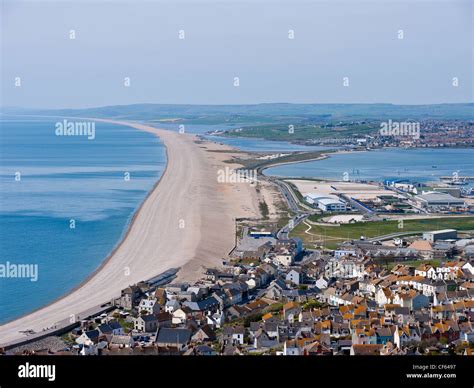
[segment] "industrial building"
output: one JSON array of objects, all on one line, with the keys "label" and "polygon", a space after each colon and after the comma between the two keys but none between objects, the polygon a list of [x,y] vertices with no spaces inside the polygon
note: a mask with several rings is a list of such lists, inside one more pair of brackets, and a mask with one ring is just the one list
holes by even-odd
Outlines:
[{"label": "industrial building", "polygon": [[465,203],[463,199],[456,198],[449,194],[437,192],[429,192],[415,197],[416,199],[422,207],[465,207]]},{"label": "industrial building", "polygon": [[456,198],[461,198],[461,189],[458,187],[435,187],[431,189],[436,192],[438,192],[445,193],[451,195]]},{"label": "industrial building", "polygon": [[316,205],[317,207],[317,201],[320,199],[324,198],[328,198],[328,196],[326,195],[315,193],[308,193],[304,198],[306,201],[307,202],[312,205]]},{"label": "industrial building", "polygon": [[305,200],[310,204],[317,207],[323,211],[329,212],[338,211],[346,211],[346,203],[337,197],[333,196],[323,195],[315,193],[310,193],[305,196]]},{"label": "industrial building", "polygon": [[346,204],[340,200],[338,199],[327,198],[323,198],[319,200],[318,201],[318,207],[323,211],[331,212],[334,211],[345,211],[346,209]]},{"label": "industrial building", "polygon": [[423,239],[428,241],[432,243],[438,240],[456,239],[457,237],[457,231],[454,229],[443,229],[445,230],[440,230],[427,232],[423,233]]}]

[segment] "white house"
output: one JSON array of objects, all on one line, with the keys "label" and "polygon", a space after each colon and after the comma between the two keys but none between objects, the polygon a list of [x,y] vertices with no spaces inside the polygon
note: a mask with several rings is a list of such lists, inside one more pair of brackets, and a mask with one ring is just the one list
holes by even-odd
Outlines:
[{"label": "white house", "polygon": [[393,298],[393,294],[392,293],[389,289],[380,287],[382,288],[379,288],[375,295],[375,299],[378,305],[381,306],[392,302]]},{"label": "white house", "polygon": [[243,345],[244,343],[245,328],[241,326],[232,327],[230,326],[226,326],[228,327],[224,327],[222,334],[223,336],[223,340],[224,344],[232,344],[233,346],[238,345]]},{"label": "white house", "polygon": [[415,269],[415,276],[429,277],[433,278],[431,277],[436,274],[436,272],[432,265],[425,264],[423,263]]},{"label": "white house", "polygon": [[146,312],[146,314],[158,314],[160,311],[160,306],[156,298],[151,298],[149,299],[142,299],[139,304],[138,309],[139,312]]},{"label": "white house", "polygon": [[244,337],[245,331],[244,327],[235,327],[234,330],[232,337],[234,345],[235,344],[243,345],[244,343]]},{"label": "white house", "polygon": [[315,283],[316,286],[320,289],[325,289],[327,288],[329,284],[329,280],[324,276],[323,275],[318,278],[318,279]]},{"label": "white house", "polygon": [[183,308],[179,308],[173,312],[172,315],[172,324],[177,325],[183,324],[186,322],[187,318],[187,314],[184,310]]},{"label": "white house", "polygon": [[446,288],[446,284],[441,280],[432,280],[427,278],[420,281],[414,281],[413,284],[413,288],[422,292],[424,295],[429,296],[434,295],[435,292],[439,292],[445,290]]},{"label": "white house", "polygon": [[223,311],[217,311],[217,312],[211,315],[206,316],[207,322],[207,324],[213,327],[220,328],[225,322],[225,315]]},{"label": "white house", "polygon": [[285,278],[286,280],[291,282],[294,284],[299,285],[302,280],[302,277],[300,271],[296,269],[291,269],[287,274]]},{"label": "white house", "polygon": [[[431,278],[436,279],[452,280],[457,278],[459,270],[465,270],[469,271],[473,268],[470,263],[466,263],[463,261],[449,261],[440,266],[436,268],[436,275]],[[468,266],[465,265],[468,264]]]},{"label": "white house", "polygon": [[292,253],[281,253],[275,255],[274,260],[273,262],[278,265],[287,267],[292,265],[294,260],[294,254]]}]

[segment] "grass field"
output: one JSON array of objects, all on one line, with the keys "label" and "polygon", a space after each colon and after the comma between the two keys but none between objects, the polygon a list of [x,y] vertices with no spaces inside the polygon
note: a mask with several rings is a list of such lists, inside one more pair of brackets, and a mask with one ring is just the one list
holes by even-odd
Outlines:
[{"label": "grass field", "polygon": [[[378,122],[373,122],[361,124],[353,123],[348,122],[340,125],[332,124],[319,124],[320,119],[313,123],[307,123],[312,120],[307,119],[301,122],[289,121],[286,123],[275,123],[259,125],[255,125],[241,128],[239,132],[231,131],[226,132],[226,136],[235,137],[243,137],[260,138],[268,140],[289,141],[302,141],[326,138],[337,138],[362,136],[366,134],[372,134],[378,130],[380,126]],[[292,125],[293,131],[288,130]]]},{"label": "grass field", "polygon": [[291,236],[301,238],[305,244],[310,245],[318,244],[333,249],[341,242],[354,239],[358,239],[362,236],[369,238],[395,233],[414,232],[422,232],[443,229],[455,229],[462,231],[474,230],[474,217],[451,217],[447,218],[439,218],[412,220],[403,220],[403,228],[399,228],[398,221],[359,222],[358,223],[342,225],[338,227],[334,226],[328,226],[312,225],[304,223],[300,224],[292,231]]},{"label": "grass field", "polygon": [[430,265],[434,267],[437,267],[441,265],[442,260],[438,259],[435,259],[431,260],[416,260],[398,261],[394,261],[386,263],[383,262],[379,263],[389,270],[393,269],[396,265],[401,264],[408,266],[415,267],[415,268],[419,266],[421,264]]}]

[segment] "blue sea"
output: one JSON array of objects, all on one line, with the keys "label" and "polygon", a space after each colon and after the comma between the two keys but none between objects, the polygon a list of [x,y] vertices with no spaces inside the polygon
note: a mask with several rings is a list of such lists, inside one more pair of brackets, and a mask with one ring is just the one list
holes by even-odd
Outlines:
[{"label": "blue sea", "polygon": [[[0,263],[11,263],[38,264],[38,281],[32,282],[28,279],[0,278],[0,322],[4,322],[29,312],[56,299],[76,286],[98,267],[119,241],[134,213],[163,172],[166,164],[166,152],[160,140],[151,134],[128,127],[95,122],[95,140],[89,140],[84,136],[55,136],[55,123],[63,119],[21,119],[3,116],[0,120]],[[75,223],[75,228],[70,228],[72,219]]]},{"label": "blue sea", "polygon": [[[382,181],[386,179],[403,179],[420,182],[439,181],[440,176],[453,176],[454,172],[461,176],[474,176],[474,149],[468,148],[404,149],[390,148],[365,152],[359,152],[335,154],[326,159],[301,163],[277,166],[266,170],[264,174],[283,177],[313,177],[337,179],[343,180],[343,174],[348,173],[349,179]],[[472,186],[472,182],[467,186]]]}]

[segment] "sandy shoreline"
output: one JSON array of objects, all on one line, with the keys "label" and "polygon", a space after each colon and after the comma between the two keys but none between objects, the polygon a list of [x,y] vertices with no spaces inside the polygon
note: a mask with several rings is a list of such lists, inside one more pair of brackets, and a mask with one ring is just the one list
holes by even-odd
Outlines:
[{"label": "sandy shoreline", "polygon": [[[261,169],[261,173],[266,176],[272,177],[273,176],[264,174],[264,171],[271,168],[285,165],[296,164],[301,164],[315,161],[324,160],[332,157],[335,155],[356,153],[359,152],[371,152],[368,150],[334,150],[336,151],[323,153],[319,156],[315,158],[311,158],[303,160],[292,161],[284,162],[286,161],[281,162],[277,162],[273,164],[270,164]],[[294,178],[297,179],[303,179],[309,177],[279,177],[275,176],[275,178],[288,179]],[[313,179],[324,180],[329,181],[334,179],[324,178],[312,177]]]},{"label": "sandy shoreline", "polygon": [[[167,166],[161,177],[135,214],[122,241],[96,271],[74,290],[46,306],[0,326],[0,345],[27,338],[18,331],[31,329],[39,333],[45,328],[53,326],[66,318],[71,317],[120,295],[120,291],[130,285],[157,275],[171,268],[181,267],[178,278],[193,281],[202,276],[202,267],[219,265],[233,247],[235,240],[235,217],[259,217],[257,192],[253,186],[243,183],[218,183],[217,174],[220,169],[233,168],[233,164],[225,163],[232,155],[232,148],[210,142],[196,142],[195,136],[158,129],[143,124],[106,120],[92,119],[116,124],[129,126],[158,135],[167,149]],[[223,150],[229,152],[208,152],[211,150]]]}]

